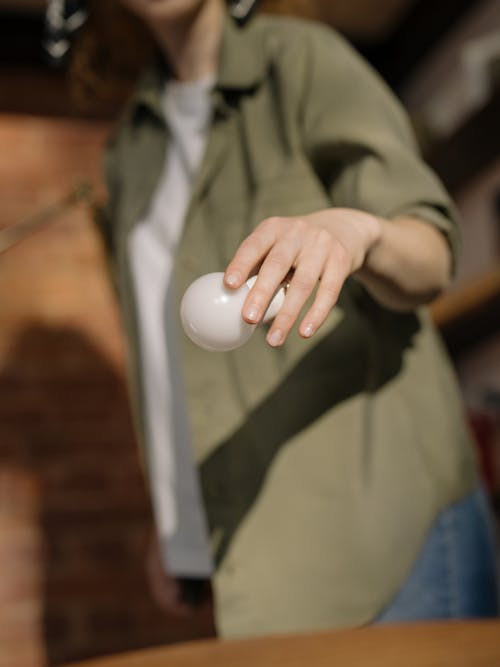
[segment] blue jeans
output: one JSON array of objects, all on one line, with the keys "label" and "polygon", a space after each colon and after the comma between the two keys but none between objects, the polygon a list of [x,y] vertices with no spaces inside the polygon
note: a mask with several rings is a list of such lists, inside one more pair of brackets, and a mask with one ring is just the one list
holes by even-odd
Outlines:
[{"label": "blue jeans", "polygon": [[376,619],[374,623],[386,623],[420,621],[438,619],[457,619],[495,617],[499,614],[498,563],[499,554],[493,521],[486,496],[483,489],[479,489],[465,499],[454,504],[442,512],[433,525],[425,543],[408,577],[396,596]]}]

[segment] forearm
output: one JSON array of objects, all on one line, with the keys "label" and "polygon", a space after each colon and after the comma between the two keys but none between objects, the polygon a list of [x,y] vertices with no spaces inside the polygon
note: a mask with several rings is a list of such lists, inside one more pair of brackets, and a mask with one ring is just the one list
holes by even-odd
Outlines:
[{"label": "forearm", "polygon": [[449,246],[442,232],[423,220],[401,218],[393,220],[379,220],[380,225],[378,238],[367,252],[361,269],[354,275],[376,299],[386,307],[397,310],[409,310],[433,300],[449,283],[451,272],[451,255]]}]

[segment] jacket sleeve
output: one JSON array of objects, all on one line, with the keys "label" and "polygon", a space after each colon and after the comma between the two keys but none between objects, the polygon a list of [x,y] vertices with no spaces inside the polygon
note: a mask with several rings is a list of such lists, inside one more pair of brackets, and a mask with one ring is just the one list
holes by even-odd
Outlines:
[{"label": "jacket sleeve", "polygon": [[399,102],[376,72],[334,31],[320,28],[316,39],[310,41],[302,107],[303,134],[306,150],[321,180],[330,193],[333,204],[337,206],[358,208],[387,218],[416,217],[430,223],[442,231],[447,238],[455,261],[458,243],[457,214],[449,196],[437,177],[421,158],[407,115]]}]

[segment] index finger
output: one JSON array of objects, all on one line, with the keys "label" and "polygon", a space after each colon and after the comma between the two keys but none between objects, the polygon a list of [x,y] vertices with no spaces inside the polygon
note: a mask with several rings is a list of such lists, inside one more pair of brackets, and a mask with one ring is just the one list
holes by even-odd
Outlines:
[{"label": "index finger", "polygon": [[224,281],[227,287],[234,288],[240,287],[247,278],[253,268],[260,263],[277,241],[278,236],[279,218],[269,218],[260,223],[256,229],[240,244],[233,258],[227,267],[224,276]]}]

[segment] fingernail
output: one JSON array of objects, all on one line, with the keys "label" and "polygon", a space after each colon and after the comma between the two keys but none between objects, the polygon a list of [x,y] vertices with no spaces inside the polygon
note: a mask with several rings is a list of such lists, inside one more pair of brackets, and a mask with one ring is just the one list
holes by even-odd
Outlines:
[{"label": "fingernail", "polygon": [[305,328],[303,331],[303,336],[307,338],[311,337],[314,331],[314,329],[313,325],[309,323]]},{"label": "fingernail", "polygon": [[236,274],[232,273],[228,275],[227,274],[225,281],[228,286],[232,286],[236,284],[238,279],[238,277]]},{"label": "fingernail", "polygon": [[256,306],[250,306],[245,312],[245,317],[249,320],[253,322],[257,322],[258,318],[258,310]]},{"label": "fingernail", "polygon": [[274,347],[279,345],[282,341],[283,337],[282,332],[279,330],[275,330],[268,338],[268,342],[270,345]]}]

